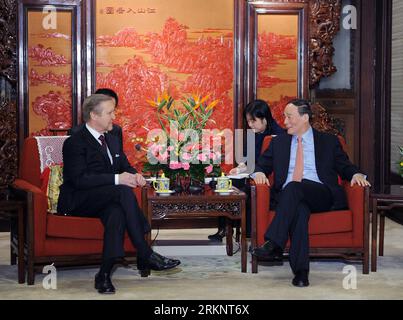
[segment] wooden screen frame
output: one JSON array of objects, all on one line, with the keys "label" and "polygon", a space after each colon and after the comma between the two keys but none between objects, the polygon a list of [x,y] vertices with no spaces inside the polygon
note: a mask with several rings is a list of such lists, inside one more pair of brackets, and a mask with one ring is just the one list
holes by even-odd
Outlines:
[{"label": "wooden screen frame", "polygon": [[31,0],[22,0],[18,2],[18,107],[19,117],[18,121],[19,151],[21,152],[24,140],[29,134],[28,130],[29,123],[28,114],[29,108],[28,104],[29,100],[28,67],[28,13],[34,11],[43,11],[44,6],[51,5],[58,10],[65,12],[71,12],[72,21],[71,22],[71,33],[72,37],[71,41],[72,53],[71,65],[72,87],[71,93],[72,109],[72,126],[77,124],[77,119],[80,114],[81,97],[82,97],[81,71],[82,64],[81,51],[82,1],[78,0],[37,1]]},{"label": "wooden screen frame", "polygon": [[[234,44],[233,67],[233,113],[234,117],[233,122],[234,129],[242,127],[243,116],[239,111],[242,105],[243,97],[244,61],[243,63],[244,33],[245,18],[244,9],[245,0],[232,0],[234,10],[233,15],[233,38]],[[85,5],[84,12],[87,28],[85,32],[85,48],[84,52],[86,65],[85,68],[87,71],[87,76],[84,80],[85,84],[84,92],[88,96],[96,90],[96,17],[96,0],[87,0]]]},{"label": "wooden screen frame", "polygon": [[309,97],[309,64],[308,45],[309,41],[308,30],[308,14],[309,8],[307,3],[276,3],[252,2],[246,4],[246,13],[247,17],[246,26],[246,41],[245,45],[246,57],[245,61],[246,78],[244,98],[244,105],[257,97],[257,49],[258,23],[259,15],[276,14],[297,14],[299,30],[298,41],[298,97],[306,99]]}]

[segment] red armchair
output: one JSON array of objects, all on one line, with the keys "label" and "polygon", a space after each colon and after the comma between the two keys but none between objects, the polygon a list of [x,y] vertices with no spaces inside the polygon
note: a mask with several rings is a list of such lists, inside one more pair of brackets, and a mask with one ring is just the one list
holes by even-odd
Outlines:
[{"label": "red armchair", "polygon": [[[27,251],[25,258],[28,270],[28,285],[34,284],[35,268],[48,264],[63,265],[77,265],[92,264],[100,262],[103,246],[103,226],[100,220],[95,218],[90,218],[67,216],[48,213],[47,196],[41,189],[40,157],[36,138],[27,138],[24,143],[23,150],[20,160],[19,174],[13,185],[14,188],[25,191],[27,195],[27,202],[28,208],[25,223],[27,238]],[[125,250],[128,255],[133,255],[135,251],[126,234],[125,243]],[[135,188],[134,191],[141,206],[142,192],[141,188]],[[60,137],[49,137],[48,139],[60,139]]]},{"label": "red armchair", "polygon": [[[345,189],[348,205],[348,210],[338,211],[332,211],[312,214],[309,223],[309,232],[310,256],[315,257],[337,257],[349,260],[357,260],[362,261],[364,274],[369,274],[369,214],[368,207],[369,193],[368,188],[356,186],[351,187],[348,181],[341,182]],[[251,192],[252,213],[251,224],[252,230],[251,234],[252,246],[254,248],[264,243],[264,233],[274,217],[275,212],[270,210],[270,188],[266,185],[253,185]],[[252,257],[252,273],[257,273],[257,269],[258,261],[256,257]],[[271,142],[271,137],[267,136],[263,142],[262,150],[266,150]],[[340,137],[344,150],[345,146],[344,140]],[[274,177],[269,177],[272,183]]]}]

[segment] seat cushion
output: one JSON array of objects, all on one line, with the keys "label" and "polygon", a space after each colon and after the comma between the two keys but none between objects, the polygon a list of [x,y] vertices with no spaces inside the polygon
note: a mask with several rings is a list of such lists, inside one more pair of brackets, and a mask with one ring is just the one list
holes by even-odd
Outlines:
[{"label": "seat cushion", "polygon": [[52,237],[68,238],[79,239],[85,239],[102,240],[104,233],[104,228],[99,218],[91,218],[81,217],[67,216],[48,214],[47,217],[47,228],[46,232],[47,236]]},{"label": "seat cushion", "polygon": [[[309,235],[315,235],[336,233],[349,232],[353,230],[352,216],[352,212],[349,210],[342,210],[338,211],[330,211],[323,213],[315,213],[311,214],[309,222]],[[274,211],[270,211],[270,224],[274,215]]]},{"label": "seat cushion", "polygon": [[311,214],[309,225],[309,234],[312,235],[329,234],[334,233],[351,232],[353,229],[353,216],[351,210],[344,210],[340,211],[331,211],[324,213],[317,213]]}]

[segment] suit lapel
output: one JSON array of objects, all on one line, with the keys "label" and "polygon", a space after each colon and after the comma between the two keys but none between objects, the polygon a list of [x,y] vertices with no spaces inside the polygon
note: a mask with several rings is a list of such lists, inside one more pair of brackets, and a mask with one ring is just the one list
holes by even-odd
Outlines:
[{"label": "suit lapel", "polygon": [[[120,156],[119,153],[119,143],[115,137],[109,133],[108,132],[105,136],[106,141],[113,160],[113,165],[114,172],[117,172],[118,164],[119,161],[118,157]],[[109,156],[108,159],[109,161]]]},{"label": "suit lapel", "polygon": [[108,156],[107,151],[106,153],[100,143],[98,143],[94,137],[88,130],[84,125],[83,130],[83,135],[85,140],[91,147],[95,149],[103,155],[104,159],[109,166],[111,166],[110,160]]},{"label": "suit lapel", "polygon": [[287,134],[288,135],[284,135],[284,142],[279,145],[283,146],[285,147],[279,148],[281,150],[276,150],[276,152],[280,152],[280,158],[283,165],[280,166],[282,169],[280,173],[281,185],[284,184],[287,178],[288,174],[290,159],[290,153],[292,137],[291,135]]},{"label": "suit lapel", "polygon": [[321,136],[319,133],[319,132],[312,128],[313,132],[314,147],[315,153],[315,160],[316,170],[319,177],[320,168],[320,164],[322,163],[322,151],[321,153],[322,147],[321,149],[322,144],[321,140]]}]

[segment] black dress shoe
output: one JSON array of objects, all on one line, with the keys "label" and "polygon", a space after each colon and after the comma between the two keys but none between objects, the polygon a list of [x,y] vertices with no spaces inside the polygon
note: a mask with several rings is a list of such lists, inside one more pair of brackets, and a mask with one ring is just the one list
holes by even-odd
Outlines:
[{"label": "black dress shoe", "polygon": [[172,259],[167,257],[165,257],[161,255],[156,252],[153,253],[158,256],[165,264],[168,264],[172,265],[177,266],[181,263],[180,260],[176,259]]},{"label": "black dress shoe", "polygon": [[110,274],[108,273],[97,273],[95,277],[95,289],[97,289],[100,294],[114,294],[115,292],[115,288],[112,283],[111,281]]},{"label": "black dress shoe", "polygon": [[308,273],[308,271],[304,270],[299,270],[301,271],[297,271],[294,278],[293,277],[292,283],[294,286],[301,287],[305,287],[309,286]]},{"label": "black dress shoe", "polygon": [[226,236],[226,232],[225,229],[218,229],[218,231],[214,234],[208,236],[208,239],[215,242],[222,242],[222,239]]},{"label": "black dress shoe", "polygon": [[280,247],[270,240],[268,240],[260,247],[253,249],[251,253],[254,256],[262,260],[271,263],[265,265],[283,265],[283,251]]},{"label": "black dress shoe", "polygon": [[150,274],[150,270],[154,270],[158,271],[171,269],[179,265],[181,261],[174,259],[170,259],[162,256],[155,252],[153,252],[147,260],[145,260],[138,258],[137,261],[137,267],[142,277],[146,277]]}]

